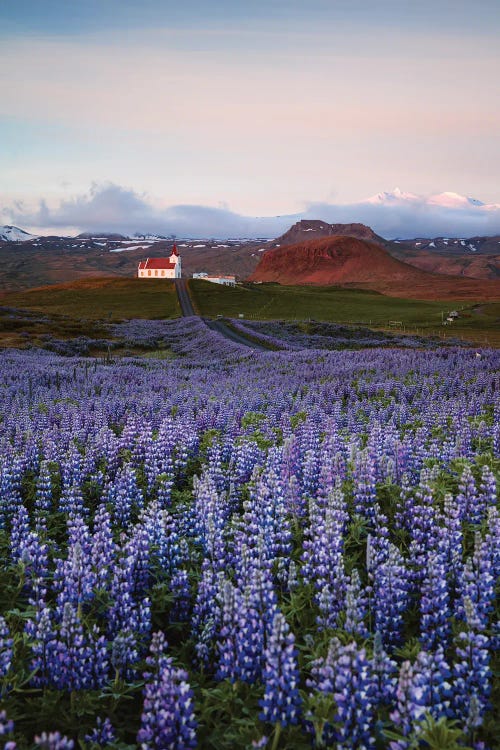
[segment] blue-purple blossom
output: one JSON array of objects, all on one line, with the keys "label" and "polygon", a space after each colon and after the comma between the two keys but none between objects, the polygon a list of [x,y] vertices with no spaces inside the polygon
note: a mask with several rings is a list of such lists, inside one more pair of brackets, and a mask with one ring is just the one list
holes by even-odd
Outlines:
[{"label": "blue-purple blossom", "polygon": [[34,740],[36,747],[40,748],[40,750],[73,750],[74,746],[74,741],[62,735],[57,731],[52,732],[43,732],[39,735],[35,736]]},{"label": "blue-purple blossom", "polygon": [[460,572],[457,584],[459,596],[456,605],[456,614],[463,621],[467,620],[467,601],[473,608],[476,627],[481,630],[486,629],[494,608],[496,578],[494,576],[496,562],[495,557],[495,551],[488,539],[483,539],[480,533],[476,532],[474,542],[474,552],[465,562]]},{"label": "blue-purple blossom", "polygon": [[5,735],[12,734],[14,730],[14,724],[13,720],[7,718],[7,714],[5,710],[1,710],[0,713],[0,737],[4,737]]},{"label": "blue-purple blossom", "polygon": [[171,658],[165,655],[166,644],[162,633],[156,633],[153,637],[151,647],[151,655],[147,660],[149,670],[145,675],[144,702],[140,728],[136,739],[143,750],[186,750],[197,746],[196,731],[197,723],[194,715],[193,694],[188,682],[188,675],[184,670],[174,667]]},{"label": "blue-purple blossom", "polygon": [[346,586],[345,603],[345,615],[344,628],[346,632],[363,637],[368,636],[368,631],[365,622],[368,610],[368,595],[360,580],[359,572],[355,569],[352,573]]},{"label": "blue-purple blossom", "polygon": [[[11,638],[9,629],[7,623],[4,618],[0,616],[0,680],[4,679],[8,674],[11,668],[13,656],[13,639]],[[0,689],[0,696],[1,694],[1,687]]]},{"label": "blue-purple blossom", "polygon": [[[398,682],[396,690],[396,706],[389,716],[404,737],[420,731],[421,722],[427,713],[437,720],[441,718],[453,716],[453,688],[451,680],[452,674],[451,669],[446,659],[442,648],[438,647],[434,652],[422,650],[413,664],[408,661],[403,662],[400,668]],[[410,745],[404,740],[389,744],[392,750],[404,750]]]},{"label": "blue-purple blossom", "polygon": [[101,747],[105,747],[116,740],[116,735],[115,730],[109,718],[106,717],[103,721],[99,716],[96,720],[96,725],[92,731],[84,737],[87,742],[99,745]]},{"label": "blue-purple blossom", "polygon": [[354,642],[344,646],[336,637],[330,641],[327,657],[314,662],[311,672],[311,679],[307,682],[308,688],[320,693],[331,694],[334,699],[334,710],[323,728],[322,741],[327,746],[334,745],[343,749],[351,747],[375,747],[375,702],[377,698],[377,683],[373,675],[372,666],[363,648],[359,649]]},{"label": "blue-purple blossom", "polygon": [[[183,320],[131,321],[113,326],[113,334],[137,353],[139,344],[153,351],[160,343],[171,360],[125,355],[118,340],[116,361],[85,357],[65,359],[35,350],[1,352],[0,523],[7,613],[0,614],[0,671],[3,695],[27,676],[22,690],[9,695],[20,746],[31,745],[33,732],[25,701],[61,701],[68,738],[45,735],[43,742],[65,747],[82,735],[75,718],[103,699],[124,737],[113,740],[109,722],[88,715],[84,724],[94,745],[126,741],[141,723],[139,744],[185,746],[194,743],[193,685],[205,725],[198,731],[203,745],[210,721],[228,722],[219,711],[221,696],[251,696],[248,743],[288,745],[311,724],[324,743],[337,748],[386,746],[383,731],[399,733],[398,749],[420,742],[422,717],[456,722],[464,744],[478,749],[490,741],[496,685],[494,653],[500,641],[494,598],[500,569],[500,519],[497,507],[497,458],[500,445],[498,385],[499,353],[482,349],[479,358],[466,348],[415,341],[402,350],[402,339],[357,332],[312,322],[303,325],[248,324],[248,328],[285,343],[280,351],[257,351],[226,340],[195,317]],[[142,720],[138,703],[142,669],[149,647]],[[172,649],[151,631],[161,621],[169,629]],[[327,658],[315,659],[327,640],[331,642]],[[302,710],[299,684],[310,693]],[[37,734],[58,724],[38,725]],[[255,712],[254,695],[264,704]],[[345,345],[363,350],[339,351]]]},{"label": "blue-purple blossom", "polygon": [[487,636],[477,632],[481,622],[470,599],[465,599],[465,608],[467,629],[457,634],[455,641],[455,661],[453,667],[454,688],[453,699],[453,708],[456,716],[464,722],[465,727],[469,732],[482,725],[485,711],[489,706],[492,674],[490,665],[489,640]]},{"label": "blue-purple blossom", "polygon": [[369,539],[368,560],[368,569],[373,582],[373,592],[371,600],[375,629],[380,635],[385,646],[392,647],[400,642],[402,637],[403,616],[409,605],[409,574],[403,556],[396,546],[387,542],[380,531],[377,536]]},{"label": "blue-purple blossom", "polygon": [[36,491],[35,508],[38,514],[43,515],[51,510],[53,497],[51,476],[48,463],[47,461],[42,461],[40,465],[40,471],[36,481]]},{"label": "blue-purple blossom", "polygon": [[264,683],[264,698],[260,701],[262,720],[274,724],[279,724],[283,727],[297,723],[300,717],[301,701],[299,693],[299,675],[297,661],[297,651],[295,647],[295,638],[282,614],[278,611],[274,616],[271,629],[268,636],[267,646],[264,652],[264,666],[262,679]]},{"label": "blue-purple blossom", "polygon": [[451,633],[450,616],[450,601],[445,563],[442,555],[434,553],[429,556],[428,565],[425,577],[421,585],[420,609],[421,613],[421,640],[425,648],[432,651],[439,646],[446,646]]},{"label": "blue-purple blossom", "polygon": [[328,627],[334,627],[341,612],[345,607],[346,575],[344,565],[344,535],[347,519],[345,499],[341,491],[336,488],[327,499],[311,500],[309,508],[309,521],[304,542],[303,564],[302,573],[305,580],[314,584],[320,612],[320,624]]}]

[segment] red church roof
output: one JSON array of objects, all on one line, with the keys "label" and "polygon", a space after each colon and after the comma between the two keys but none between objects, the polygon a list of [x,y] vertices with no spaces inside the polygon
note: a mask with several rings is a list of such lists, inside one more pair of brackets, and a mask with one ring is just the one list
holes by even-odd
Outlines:
[{"label": "red church roof", "polygon": [[147,258],[146,260],[139,263],[139,270],[154,269],[173,269],[176,267],[175,263],[170,262],[169,258]]},{"label": "red church roof", "polygon": [[174,241],[174,243],[171,255],[179,256],[179,253],[176,245]]}]

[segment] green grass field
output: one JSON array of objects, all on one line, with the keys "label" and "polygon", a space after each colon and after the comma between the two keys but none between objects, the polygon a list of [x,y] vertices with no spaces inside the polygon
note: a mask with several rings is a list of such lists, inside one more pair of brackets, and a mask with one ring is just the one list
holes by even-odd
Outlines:
[{"label": "green grass field", "polygon": [[[387,330],[398,330],[425,335],[466,338],[482,344],[500,346],[500,302],[469,304],[465,307],[463,302],[418,301],[388,297],[374,292],[327,287],[288,287],[275,284],[247,284],[234,287],[225,287],[199,280],[189,280],[189,287],[195,308],[200,315],[211,317],[219,315],[237,318],[240,314],[249,319],[315,320],[367,326]],[[100,321],[107,322],[133,318],[159,319],[179,317],[180,310],[174,284],[167,280],[148,280],[113,278],[89,278],[61,285],[4,294],[0,300],[0,305],[33,311],[51,317],[50,323],[33,326],[41,332],[52,332],[65,338],[89,332]],[[5,319],[1,323],[0,332],[6,346],[18,345],[20,332]],[[441,320],[451,309],[459,309],[460,317],[457,323],[444,327]]]},{"label": "green grass field", "polygon": [[[463,302],[424,301],[401,299],[362,290],[349,290],[333,287],[288,287],[275,284],[245,285],[234,287],[225,287],[198,280],[190,280],[189,287],[193,301],[199,314],[210,317],[220,315],[237,318],[241,314],[246,318],[255,319],[314,320],[352,324],[361,324],[376,328],[393,329],[395,323],[402,323],[402,330],[449,337],[464,337],[482,343],[500,345],[500,303],[467,304],[465,308]],[[460,320],[448,326],[442,326],[442,318],[453,309],[460,311]]]},{"label": "green grass field", "polygon": [[63,315],[78,319],[113,321],[132,318],[145,318],[150,319],[175,318],[181,314],[174,283],[168,280],[97,278],[90,278],[70,283],[13,293],[6,293],[0,300],[0,305],[39,311],[51,315]]}]

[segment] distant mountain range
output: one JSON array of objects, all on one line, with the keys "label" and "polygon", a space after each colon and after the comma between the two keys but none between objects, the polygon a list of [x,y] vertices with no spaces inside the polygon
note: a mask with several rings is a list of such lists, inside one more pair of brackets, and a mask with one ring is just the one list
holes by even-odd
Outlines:
[{"label": "distant mountain range", "polygon": [[[176,239],[182,255],[183,273],[188,276],[195,272],[205,271],[210,274],[233,274],[240,279],[248,278],[255,270],[262,255],[271,248],[281,248],[329,237],[346,236],[377,244],[395,258],[429,273],[484,279],[500,279],[500,237],[448,238],[444,237],[386,240],[362,223],[332,224],[319,220],[299,220],[279,237],[271,240],[254,240],[236,239],[222,240]],[[173,240],[150,234],[137,235],[130,237],[120,233],[83,233],[75,237],[41,236],[32,235],[17,227],[9,226],[0,227],[0,289],[19,289],[69,281],[90,276],[103,275],[134,276],[138,262],[148,256],[162,256],[170,251]],[[411,200],[396,195],[395,200]]]},{"label": "distant mountain range", "polygon": [[390,246],[390,251],[394,256],[420,268],[431,272],[465,276],[475,278],[500,278],[500,235],[491,237],[453,238],[440,237],[431,239],[425,238],[393,242]]},{"label": "distant mountain range", "polygon": [[[144,258],[169,255],[174,240],[151,238],[126,238],[122,235],[112,234],[101,234],[92,237],[85,234],[75,237],[44,236],[25,238],[25,234],[14,234],[18,239],[1,239],[4,235],[10,238],[12,233],[0,228],[0,290],[12,290],[49,285],[94,276],[110,275],[132,277],[136,275],[138,262]],[[177,243],[182,256],[183,274],[189,276],[195,272],[205,271],[210,274],[233,274],[243,279],[249,276],[256,267],[260,253],[264,252],[268,244],[265,240],[254,241],[240,240],[188,240],[178,239]]]},{"label": "distant mountain range", "polygon": [[[103,239],[111,241],[121,241],[130,239],[151,240],[161,240],[174,239],[158,234],[146,234],[136,233],[131,236],[118,233],[101,233],[83,232],[73,237],[64,237],[64,239],[71,240],[92,240]],[[41,238],[51,237],[57,235],[34,235],[18,227],[9,225],[0,226],[0,241],[25,242]]]}]

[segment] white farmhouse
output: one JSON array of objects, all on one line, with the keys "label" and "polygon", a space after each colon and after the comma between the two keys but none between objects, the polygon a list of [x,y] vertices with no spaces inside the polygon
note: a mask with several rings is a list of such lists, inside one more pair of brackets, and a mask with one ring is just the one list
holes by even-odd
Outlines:
[{"label": "white farmhouse", "polygon": [[205,272],[199,272],[197,273],[193,273],[193,279],[201,279],[208,282],[215,283],[228,286],[236,286],[236,280],[235,276],[220,276],[210,275]]},{"label": "white farmhouse", "polygon": [[141,261],[138,266],[138,278],[181,278],[181,259],[175,243],[169,258],[147,258],[145,261]]}]

